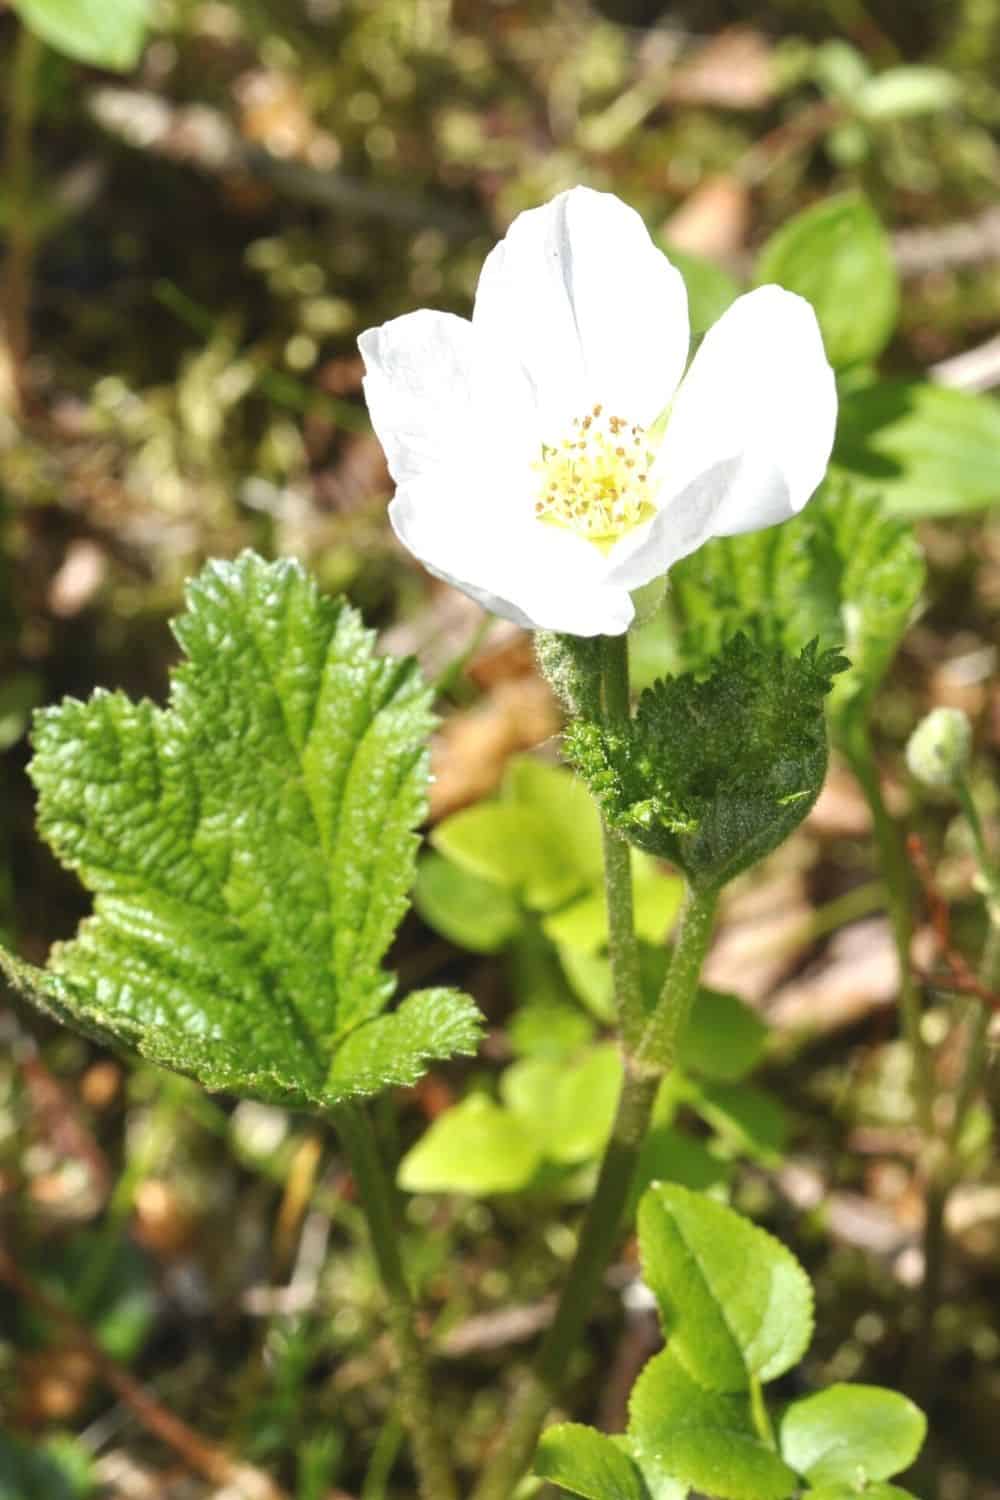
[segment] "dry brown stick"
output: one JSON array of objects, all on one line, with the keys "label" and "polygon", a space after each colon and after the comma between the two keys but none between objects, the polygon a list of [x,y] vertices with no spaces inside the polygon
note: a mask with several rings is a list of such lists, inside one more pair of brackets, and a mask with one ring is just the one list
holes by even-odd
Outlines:
[{"label": "dry brown stick", "polygon": [[259,1469],[234,1458],[223,1448],[207,1440],[152,1396],[127,1370],[105,1353],[86,1326],[65,1306],[39,1287],[29,1275],[20,1268],[6,1249],[0,1246],[0,1280],[42,1312],[62,1329],[69,1340],[85,1353],[102,1380],[130,1410],[142,1425],[181,1457],[188,1467],[217,1485],[235,1485],[251,1500],[288,1500],[287,1493]]}]

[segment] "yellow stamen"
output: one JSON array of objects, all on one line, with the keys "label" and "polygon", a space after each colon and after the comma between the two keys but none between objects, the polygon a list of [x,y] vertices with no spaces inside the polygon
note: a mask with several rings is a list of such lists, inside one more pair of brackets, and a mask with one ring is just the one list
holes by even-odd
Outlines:
[{"label": "yellow stamen", "polygon": [[[576,441],[563,440],[560,446],[543,444],[541,458],[534,466],[542,479],[534,508],[539,521],[573,531],[607,554],[622,535],[651,519],[657,510],[649,495],[649,472],[654,455],[645,445],[645,430],[617,415],[601,420],[603,408],[598,404],[586,415],[571,422]],[[634,440],[628,458],[618,435],[626,429]],[[636,473],[635,449],[642,450],[641,472]]]}]

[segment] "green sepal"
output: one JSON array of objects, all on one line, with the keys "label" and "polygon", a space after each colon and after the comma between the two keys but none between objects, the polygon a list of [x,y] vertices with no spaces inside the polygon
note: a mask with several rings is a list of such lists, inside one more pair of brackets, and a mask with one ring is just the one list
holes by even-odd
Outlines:
[{"label": "green sepal", "polygon": [[45,973],[5,955],[2,969],[18,991],[55,1018],[104,1041],[115,1039],[165,1067],[189,1074],[208,1087],[290,1104],[325,1107],[420,1077],[428,1060],[476,1049],[479,1016],[469,997],[450,990],[421,991],[385,1016],[396,982],[381,964],[407,905],[417,845],[416,826],[425,814],[430,695],[414,664],[378,656],[355,611],[322,595],[296,563],[266,563],[249,552],[232,563],[210,563],[188,589],[188,610],[174,629],[188,659],[174,674],[167,709],[100,691],[86,704],[71,699],[36,716],[32,765],[41,831],[60,859],[95,893],[94,912],[71,942],[55,945]]},{"label": "green sepal", "polygon": [[592,720],[576,721],[566,733],[566,753],[597,797],[610,824],[636,845],[679,866],[698,888],[719,887],[772,851],[801,822],[819,794],[828,764],[823,704],[834,676],[848,665],[836,650],[819,651],[814,641],[793,657],[780,646],[741,633],[728,640],[705,671],[691,671],[657,682],[642,694],[634,720],[612,730]]},{"label": "green sepal", "polygon": [[600,715],[602,650],[601,637],[587,638],[547,631],[537,631],[534,636],[535,653],[539,668],[567,712],[595,717]]}]

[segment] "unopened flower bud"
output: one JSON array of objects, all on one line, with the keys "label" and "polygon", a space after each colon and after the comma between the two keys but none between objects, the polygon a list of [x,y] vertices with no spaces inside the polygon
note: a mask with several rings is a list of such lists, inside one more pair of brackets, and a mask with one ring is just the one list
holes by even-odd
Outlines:
[{"label": "unopened flower bud", "polygon": [[597,719],[601,712],[601,646],[598,638],[585,638],[545,631],[537,631],[534,638],[537,662],[540,670],[569,714]]},{"label": "unopened flower bud", "polygon": [[923,719],[911,736],[906,747],[906,759],[910,771],[916,780],[929,787],[952,787],[964,774],[969,764],[971,747],[971,726],[965,713],[957,708],[941,707],[934,710]]}]

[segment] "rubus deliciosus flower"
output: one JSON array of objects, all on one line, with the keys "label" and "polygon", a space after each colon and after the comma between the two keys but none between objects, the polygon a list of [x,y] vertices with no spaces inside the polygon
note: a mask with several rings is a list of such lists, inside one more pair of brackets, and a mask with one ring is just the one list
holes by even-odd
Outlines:
[{"label": "rubus deliciosus flower", "polygon": [[495,612],[527,627],[585,636],[623,633],[635,617],[630,592],[664,575],[673,564],[711,538],[767,527],[800,511],[819,483],[829,460],[836,418],[835,386],[812,308],[804,299],[771,285],[739,297],[705,337],[685,375],[690,340],[685,285],[635,212],[612,195],[578,187],[517,218],[483,264],[471,320],[427,309],[405,315],[361,335],[366,398],[397,489],[388,513],[397,536],[426,567]]}]

